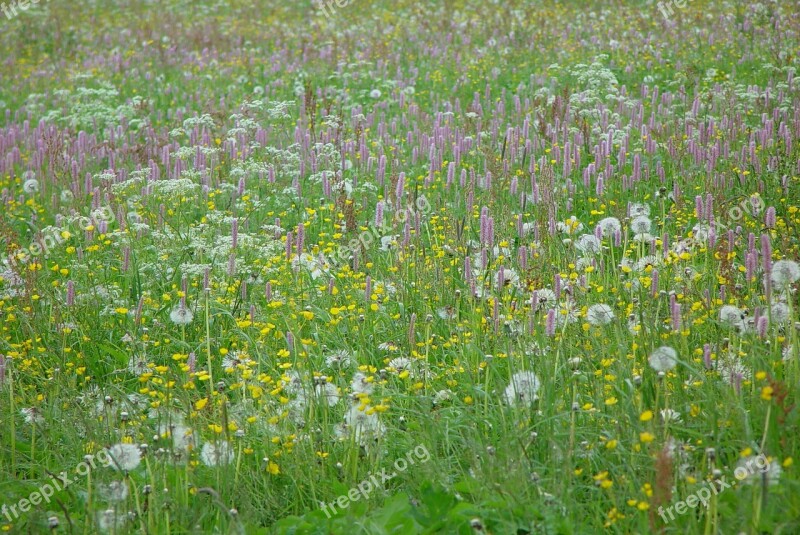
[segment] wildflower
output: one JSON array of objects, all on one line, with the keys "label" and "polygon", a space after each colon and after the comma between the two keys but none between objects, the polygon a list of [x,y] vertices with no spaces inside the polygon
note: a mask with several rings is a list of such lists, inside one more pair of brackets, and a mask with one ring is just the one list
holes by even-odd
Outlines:
[{"label": "wildflower", "polygon": [[336,350],[326,356],[325,359],[326,365],[331,368],[339,368],[337,369],[350,368],[355,362],[352,353],[346,350]]},{"label": "wildflower", "polygon": [[29,178],[24,182],[23,186],[23,190],[25,193],[30,195],[38,192],[40,188],[38,180],[34,178]]},{"label": "wildflower", "polygon": [[773,264],[770,276],[771,282],[776,289],[783,290],[788,289],[790,285],[800,280],[800,266],[797,262],[790,260],[779,260]]},{"label": "wildflower", "polygon": [[521,231],[522,237],[524,237],[529,236],[529,235],[534,233],[536,227],[535,223],[527,222],[522,224]]},{"label": "wildflower", "polygon": [[381,251],[389,251],[393,249],[397,244],[397,236],[383,236],[380,240],[381,243],[380,248]]},{"label": "wildflower", "polygon": [[738,389],[742,382],[751,378],[752,374],[751,370],[743,364],[740,358],[736,355],[731,353],[717,360],[717,369],[721,376],[722,380]]},{"label": "wildflower", "polygon": [[339,390],[334,384],[326,382],[324,379],[315,386],[315,392],[317,396],[324,400],[327,405],[331,407],[336,405],[340,401]]},{"label": "wildflower", "polygon": [[628,330],[631,335],[636,336],[638,335],[641,328],[640,324],[638,320],[634,314],[630,314],[628,318]]},{"label": "wildflower", "polygon": [[197,441],[196,433],[191,429],[181,424],[173,424],[168,426],[165,424],[159,427],[159,434],[162,436],[171,436],[174,450],[180,452],[189,452],[196,447]]},{"label": "wildflower", "polygon": [[375,99],[379,99],[382,95],[381,91],[378,89],[372,89],[369,94],[370,98]]},{"label": "wildflower", "polygon": [[649,205],[644,204],[640,203],[631,203],[629,207],[629,213],[630,217],[635,218],[643,216],[646,217],[650,215],[650,209]]},{"label": "wildflower", "polygon": [[608,217],[601,220],[598,224],[598,226],[601,230],[602,236],[607,237],[613,237],[615,233],[621,230],[621,224],[618,218],[612,217]]},{"label": "wildflower", "polygon": [[591,325],[599,326],[609,324],[614,318],[614,313],[611,307],[606,304],[594,304],[589,307],[586,314],[587,320]]},{"label": "wildflower", "polygon": [[255,362],[245,353],[237,350],[229,353],[222,360],[222,367],[224,370],[235,369],[239,368],[240,366],[247,367]]},{"label": "wildflower", "polygon": [[496,276],[497,283],[499,287],[507,286],[510,287],[518,287],[520,279],[519,276],[515,270],[508,268],[502,268],[497,271]]},{"label": "wildflower", "polygon": [[374,388],[373,382],[369,381],[365,374],[361,372],[357,372],[353,377],[351,384],[351,388],[354,394],[371,394]]},{"label": "wildflower", "polygon": [[663,346],[654,350],[650,355],[648,361],[651,367],[657,372],[666,372],[674,368],[677,364],[677,352],[672,348],[668,346]]},{"label": "wildflower", "polygon": [[170,320],[174,323],[178,325],[186,325],[192,322],[193,318],[192,312],[184,305],[181,305],[171,311],[170,316]]},{"label": "wildflower", "polygon": [[725,305],[720,310],[719,316],[722,323],[741,329],[745,327],[744,319],[746,315],[744,311],[733,305]]},{"label": "wildflower", "polygon": [[305,392],[304,387],[304,383],[303,379],[297,371],[291,370],[284,375],[281,382],[287,393],[296,394],[303,397]]},{"label": "wildflower", "polygon": [[636,243],[644,243],[649,244],[655,242],[657,238],[653,235],[647,232],[642,233],[638,233],[633,236],[632,241]]},{"label": "wildflower", "polygon": [[504,394],[506,402],[510,405],[529,405],[538,398],[538,391],[540,387],[540,381],[534,373],[529,371],[516,372],[512,377],[509,384],[506,388]]},{"label": "wildflower", "polygon": [[556,226],[557,230],[560,232],[568,234],[574,234],[583,230],[584,226],[575,216],[572,216],[565,221],[559,221]]},{"label": "wildflower", "polygon": [[555,304],[557,299],[554,291],[548,288],[544,288],[536,291],[533,305],[536,310],[540,310],[550,308]]},{"label": "wildflower", "polygon": [[107,452],[112,461],[109,466],[121,471],[130,471],[138,467],[141,461],[141,450],[136,444],[119,443],[110,447]]},{"label": "wildflower", "polygon": [[398,374],[400,374],[405,371],[412,373],[413,371],[413,363],[410,358],[404,357],[398,357],[393,359],[388,363],[388,367],[393,370]]},{"label": "wildflower", "polygon": [[[556,311],[554,310],[554,316],[555,326],[560,327],[577,322],[579,317],[580,311],[575,304],[570,301],[566,301],[559,304],[560,308]],[[548,314],[548,325],[550,321],[549,311]]]},{"label": "wildflower", "polygon": [[575,263],[575,271],[579,272],[585,272],[587,269],[592,270],[596,265],[596,261],[591,257],[582,257],[578,259]]},{"label": "wildflower", "polygon": [[668,422],[681,423],[681,416],[679,412],[672,409],[662,409],[660,412],[661,417],[664,422]]},{"label": "wildflower", "polygon": [[112,508],[97,513],[97,519],[96,523],[100,531],[105,532],[118,533],[126,522],[128,518],[127,514],[119,514]]},{"label": "wildflower", "polygon": [[777,323],[783,324],[788,322],[790,318],[790,310],[789,306],[785,303],[781,302],[777,302],[772,305],[771,310],[771,320]]},{"label": "wildflower", "polygon": [[647,216],[641,215],[634,218],[631,222],[630,227],[634,234],[646,234],[650,232],[652,224],[652,222]]},{"label": "wildflower", "polygon": [[327,272],[328,266],[309,253],[302,253],[304,254],[294,256],[291,261],[293,269],[297,270],[301,268],[301,267],[309,271],[312,279],[315,280]]},{"label": "wildflower", "polygon": [[149,370],[149,363],[145,355],[132,355],[129,360],[127,367],[128,372],[134,375],[139,376],[145,373]]},{"label": "wildflower", "polygon": [[439,405],[448,400],[452,399],[454,395],[452,391],[448,389],[444,389],[436,392],[433,398],[433,406]]},{"label": "wildflower", "polygon": [[385,427],[380,421],[376,412],[371,412],[361,409],[359,405],[353,405],[345,415],[344,419],[345,423],[344,433],[351,433],[357,443],[366,447],[371,445],[379,439],[385,432]]},{"label": "wildflower", "polygon": [[578,238],[575,244],[576,249],[583,254],[594,255],[599,253],[601,249],[601,244],[598,238],[591,234],[584,234]]},{"label": "wildflower", "polygon": [[121,481],[113,481],[105,485],[100,485],[98,490],[101,497],[108,502],[121,502],[126,500],[129,494],[129,488],[127,482],[123,480]]},{"label": "wildflower", "polygon": [[40,425],[44,423],[44,418],[40,410],[34,407],[24,408],[20,409],[20,413],[21,413],[26,424],[32,425],[35,424]]},{"label": "wildflower", "polygon": [[638,260],[635,265],[635,269],[640,272],[644,272],[648,267],[657,267],[660,263],[660,259],[654,255],[646,255]]},{"label": "wildflower", "polygon": [[456,316],[455,309],[450,306],[442,307],[437,310],[437,314],[441,319],[448,320],[453,320]]},{"label": "wildflower", "polygon": [[227,441],[221,440],[215,444],[210,442],[204,443],[200,453],[200,458],[204,465],[211,467],[228,465],[233,460],[234,456],[233,448],[231,446]]}]

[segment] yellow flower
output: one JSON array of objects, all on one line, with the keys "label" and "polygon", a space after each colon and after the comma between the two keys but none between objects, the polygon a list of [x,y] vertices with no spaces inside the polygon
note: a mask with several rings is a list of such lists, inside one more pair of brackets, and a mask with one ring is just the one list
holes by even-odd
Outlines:
[{"label": "yellow flower", "polygon": [[641,442],[645,443],[649,443],[653,441],[655,437],[652,433],[648,432],[641,432],[639,436]]},{"label": "yellow flower", "polygon": [[276,475],[280,474],[280,468],[278,464],[272,461],[268,461],[266,469],[268,473],[273,474],[271,475]]},{"label": "yellow flower", "polygon": [[640,416],[640,421],[645,422],[650,421],[653,417],[653,412],[649,410],[645,410]]}]

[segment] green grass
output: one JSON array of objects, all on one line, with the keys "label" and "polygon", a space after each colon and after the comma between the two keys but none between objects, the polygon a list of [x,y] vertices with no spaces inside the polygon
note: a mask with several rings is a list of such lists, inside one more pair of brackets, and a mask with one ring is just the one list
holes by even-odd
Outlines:
[{"label": "green grass", "polygon": [[[48,0],[0,25],[0,162],[0,240],[11,266],[0,268],[0,482],[0,530],[15,533],[488,533],[794,533],[800,530],[797,468],[799,363],[797,282],[788,290],[766,293],[762,240],[770,242],[772,260],[798,260],[798,135],[793,121],[800,88],[789,74],[796,69],[800,23],[790,4],[731,5],[695,0],[666,23],[656,6],[640,2],[354,1],[326,20],[309,2],[94,2],[84,5]],[[127,470],[81,464],[119,443],[139,445],[143,456]],[[580,252],[579,240],[607,216],[621,220],[620,242],[606,235],[596,256]],[[736,483],[685,514],[660,514],[721,478]],[[650,207],[652,244],[635,242],[627,208],[637,202]],[[725,304],[770,317],[767,325],[736,329],[719,318]],[[538,377],[537,399],[514,402],[505,395],[516,374],[528,371]],[[711,195],[717,242],[703,238],[694,198]],[[72,482],[44,503],[19,505],[64,472]],[[677,365],[660,376],[647,359],[661,345],[676,349]],[[330,515],[322,509],[373,477],[381,482]],[[737,481],[736,467],[762,454],[772,470]],[[593,325],[587,308],[603,302],[615,312],[608,325]],[[612,127],[613,144],[585,186],[584,175]],[[304,254],[325,255],[330,265],[294,261],[301,226]],[[531,307],[532,294],[555,289],[557,276],[563,289],[554,301]],[[335,252],[366,232],[372,235],[338,262]],[[228,449],[224,463],[209,462],[210,447]],[[392,206],[416,206],[406,225]],[[192,317],[185,325],[174,320],[183,300]],[[353,360],[348,368],[329,363],[337,351]],[[484,210],[493,221],[493,244],[486,238]],[[767,311],[782,301],[784,323]],[[571,170],[564,170],[565,141],[571,146]],[[382,226],[375,223],[377,204],[386,202]],[[680,326],[675,329],[671,299],[680,307]],[[375,235],[397,237],[386,251]],[[181,157],[181,181],[170,180]],[[638,157],[642,176],[630,184]],[[499,269],[510,284],[498,287]]]}]

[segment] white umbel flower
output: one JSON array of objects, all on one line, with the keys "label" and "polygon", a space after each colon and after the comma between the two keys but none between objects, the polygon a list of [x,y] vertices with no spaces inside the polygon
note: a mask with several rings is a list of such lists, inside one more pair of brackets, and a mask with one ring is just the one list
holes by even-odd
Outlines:
[{"label": "white umbel flower", "polygon": [[667,408],[661,410],[660,413],[661,417],[664,422],[668,422],[679,423],[681,422],[681,413],[672,409]]}]

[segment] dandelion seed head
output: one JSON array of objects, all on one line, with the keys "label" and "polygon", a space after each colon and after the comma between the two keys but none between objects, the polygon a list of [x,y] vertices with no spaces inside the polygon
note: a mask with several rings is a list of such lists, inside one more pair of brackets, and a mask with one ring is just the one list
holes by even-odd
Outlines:
[{"label": "dandelion seed head", "polygon": [[588,322],[592,325],[599,326],[606,325],[613,321],[615,316],[613,310],[608,304],[592,304],[587,310],[586,317]]},{"label": "dandelion seed head", "polygon": [[676,350],[668,346],[664,346],[654,349],[648,359],[651,368],[657,372],[666,372],[671,370],[676,367],[678,361]]}]

